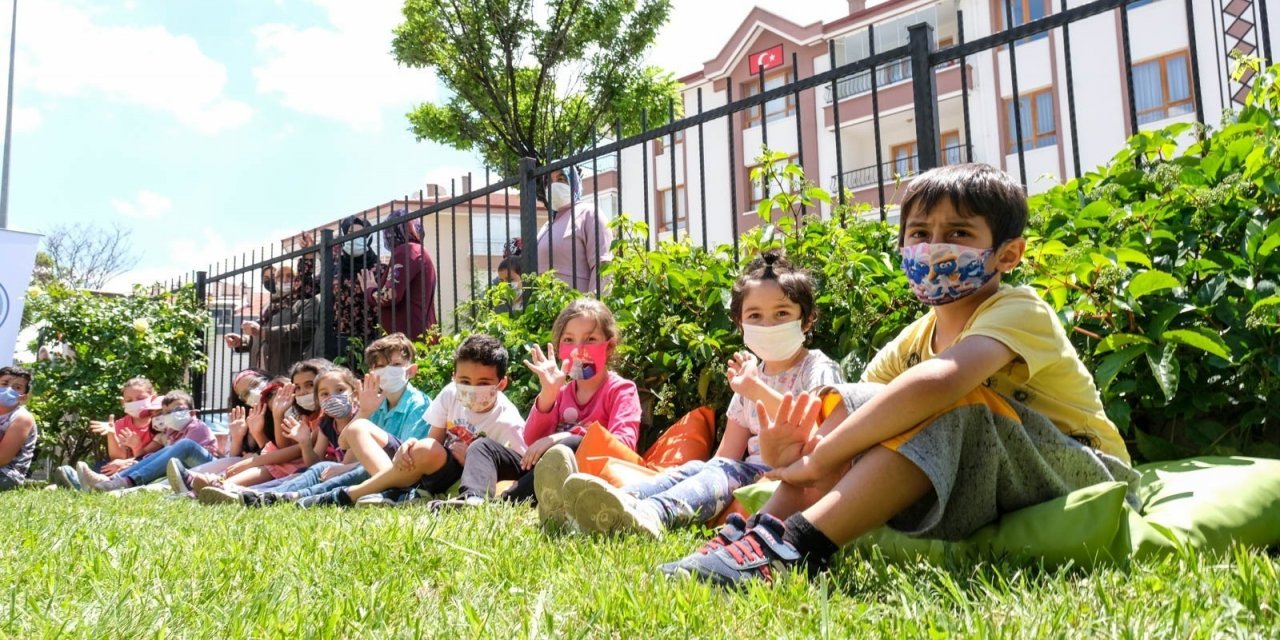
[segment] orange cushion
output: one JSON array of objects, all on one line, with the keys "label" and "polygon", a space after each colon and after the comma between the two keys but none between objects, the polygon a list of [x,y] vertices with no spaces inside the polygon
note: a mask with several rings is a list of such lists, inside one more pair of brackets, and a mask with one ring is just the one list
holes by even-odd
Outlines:
[{"label": "orange cushion", "polygon": [[692,460],[708,460],[714,451],[716,430],[715,415],[711,407],[702,406],[687,414],[665,431],[662,435],[644,454],[644,463],[648,466],[659,469],[678,466]]},{"label": "orange cushion", "polygon": [[576,459],[580,472],[600,476],[605,462],[610,458],[614,458],[630,462],[640,466],[644,466],[644,460],[632,449],[620,441],[611,433],[598,423],[592,423],[588,428],[576,452]]}]

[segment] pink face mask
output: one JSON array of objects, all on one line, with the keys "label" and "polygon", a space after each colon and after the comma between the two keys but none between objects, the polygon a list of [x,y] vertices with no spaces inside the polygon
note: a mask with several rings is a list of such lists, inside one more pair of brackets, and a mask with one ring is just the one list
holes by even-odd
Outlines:
[{"label": "pink face mask", "polygon": [[559,348],[559,357],[561,361],[568,360],[570,364],[569,369],[569,378],[575,380],[588,380],[606,369],[608,352],[608,343],[583,344],[575,345],[562,343]]}]

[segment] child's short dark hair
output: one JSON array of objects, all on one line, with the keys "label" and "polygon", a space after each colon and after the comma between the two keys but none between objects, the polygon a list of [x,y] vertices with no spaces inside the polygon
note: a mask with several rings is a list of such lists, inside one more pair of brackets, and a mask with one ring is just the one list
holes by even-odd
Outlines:
[{"label": "child's short dark hair", "polygon": [[318,377],[326,371],[334,367],[332,362],[323,358],[312,358],[297,362],[291,366],[288,375],[290,381],[292,382],[293,378],[300,373],[311,373]]},{"label": "child's short dark hair", "polygon": [[523,275],[523,268],[521,262],[522,259],[518,255],[505,258],[498,264],[497,270],[500,271],[505,270],[516,275]]},{"label": "child's short dark hair", "polygon": [[1028,217],[1027,201],[1023,188],[1006,173],[990,165],[981,163],[969,163],[940,167],[927,171],[914,178],[904,192],[902,201],[898,245],[903,247],[907,220],[913,212],[927,212],[944,199],[949,200],[958,214],[968,217],[975,216],[983,218],[988,224],[993,234],[994,246],[1022,236]]},{"label": "child's short dark hair", "polygon": [[191,396],[185,392],[180,390],[172,390],[164,395],[161,402],[162,410],[167,408],[177,403],[183,404],[189,409],[195,409],[193,401]]},{"label": "child's short dark hair", "polygon": [[379,359],[389,362],[392,355],[400,352],[411,364],[415,360],[416,352],[413,342],[404,333],[396,332],[378,339],[368,345],[364,353],[364,364],[366,369],[376,368],[375,361]]},{"label": "child's short dark hair", "polygon": [[33,378],[32,374],[26,369],[17,365],[12,365],[0,368],[0,377],[7,376],[11,376],[19,378],[23,380],[25,385],[24,393],[29,393],[31,389],[31,385]]},{"label": "child's short dark hair", "polygon": [[797,268],[775,251],[769,251],[752,260],[736,281],[731,291],[730,311],[733,322],[740,327],[746,293],[754,286],[765,281],[776,281],[788,299],[799,305],[802,324],[807,324],[816,320],[818,314],[815,296],[816,287],[812,277],[806,270]]},{"label": "child's short dark hair", "polygon": [[468,362],[495,367],[499,379],[506,377],[509,361],[509,353],[502,343],[495,338],[485,334],[475,334],[466,338],[459,346],[455,353],[455,365],[460,362]]}]

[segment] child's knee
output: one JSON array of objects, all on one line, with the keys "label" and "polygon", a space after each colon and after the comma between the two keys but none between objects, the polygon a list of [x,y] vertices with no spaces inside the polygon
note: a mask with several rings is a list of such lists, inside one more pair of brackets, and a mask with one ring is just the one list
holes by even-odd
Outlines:
[{"label": "child's knee", "polygon": [[434,472],[444,466],[447,454],[443,445],[432,439],[424,439],[424,446],[415,447],[412,453],[412,458],[415,472],[426,474]]}]

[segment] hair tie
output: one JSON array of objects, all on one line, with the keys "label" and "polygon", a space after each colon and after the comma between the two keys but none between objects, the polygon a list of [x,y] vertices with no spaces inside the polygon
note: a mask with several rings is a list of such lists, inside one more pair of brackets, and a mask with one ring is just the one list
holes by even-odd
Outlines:
[{"label": "hair tie", "polygon": [[777,254],[769,253],[763,256],[763,260],[765,264],[764,275],[769,276],[774,276],[774,265],[778,258]]}]

